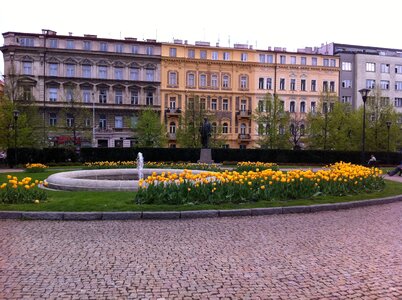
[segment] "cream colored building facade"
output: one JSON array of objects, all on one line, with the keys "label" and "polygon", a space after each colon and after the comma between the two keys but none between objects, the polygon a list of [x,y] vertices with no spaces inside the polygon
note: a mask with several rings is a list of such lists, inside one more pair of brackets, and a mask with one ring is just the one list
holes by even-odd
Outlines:
[{"label": "cream colored building facade", "polygon": [[169,145],[176,146],[176,131],[179,125],[179,119],[180,113],[186,110],[186,106],[194,97],[199,97],[203,108],[214,115],[213,127],[220,126],[227,147],[234,148],[254,146],[251,135],[254,130],[251,114],[253,107],[253,89],[252,85],[254,81],[253,72],[254,51],[246,47],[241,48],[229,48],[211,47],[205,42],[196,42],[194,46],[181,41],[177,41],[171,44],[163,43],[162,47],[161,88],[162,119],[168,129]]},{"label": "cream colored building facade", "polygon": [[162,121],[167,125],[170,146],[177,147],[176,133],[179,123],[179,116],[185,110],[189,99],[198,96],[206,110],[215,116],[214,126],[219,126],[224,137],[226,147],[235,148],[253,148],[258,147],[259,132],[257,124],[253,120],[253,114],[259,103],[267,93],[278,95],[284,106],[284,110],[290,112],[293,120],[299,120],[302,125],[307,113],[318,109],[321,95],[325,90],[337,95],[339,84],[339,60],[336,56],[332,56],[309,53],[305,51],[301,52],[289,52],[281,48],[270,49],[266,51],[253,49],[249,45],[236,44],[231,48],[212,46],[205,42],[197,42],[193,45],[187,43],[177,39],[174,43],[162,43],[161,94]]}]

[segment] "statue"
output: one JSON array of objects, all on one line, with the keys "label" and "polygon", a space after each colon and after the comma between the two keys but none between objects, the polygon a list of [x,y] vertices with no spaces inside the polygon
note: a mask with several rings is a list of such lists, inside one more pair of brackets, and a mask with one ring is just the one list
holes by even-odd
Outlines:
[{"label": "statue", "polygon": [[202,148],[209,148],[209,139],[211,135],[211,125],[208,121],[206,117],[204,117],[204,121],[200,128],[201,140]]}]

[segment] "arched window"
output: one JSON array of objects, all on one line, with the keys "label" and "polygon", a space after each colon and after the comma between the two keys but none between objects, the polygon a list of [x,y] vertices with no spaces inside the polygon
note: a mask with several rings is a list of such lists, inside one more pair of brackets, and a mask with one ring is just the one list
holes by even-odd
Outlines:
[{"label": "arched window", "polygon": [[300,112],[305,113],[306,111],[306,106],[304,101],[303,100],[300,104]]},{"label": "arched window", "polygon": [[264,127],[266,127],[262,124],[259,124],[258,127],[258,135],[264,135]]},{"label": "arched window", "polygon": [[305,135],[305,126],[306,125],[302,124],[300,126],[300,135],[303,136]]},{"label": "arched window", "polygon": [[246,130],[247,128],[246,124],[242,123],[240,129],[240,133],[242,134],[246,134]]},{"label": "arched window", "polygon": [[266,134],[268,135],[270,131],[270,124],[266,124],[265,131]]},{"label": "arched window", "polygon": [[222,132],[223,133],[227,134],[228,132],[228,123],[224,122],[226,123],[223,123]]},{"label": "arched window", "polygon": [[230,76],[226,74],[222,76],[222,88],[230,88]]},{"label": "arched window", "polygon": [[176,124],[173,122],[172,121],[169,125],[169,133],[173,134],[176,133]]},{"label": "arched window", "polygon": [[295,133],[295,128],[294,124],[291,124],[290,127],[290,133],[294,135]]},{"label": "arched window", "polygon": [[211,124],[212,128],[212,132],[215,133],[217,132],[217,124],[218,123],[214,122]]},{"label": "arched window", "polygon": [[261,100],[259,100],[258,105],[258,110],[259,112],[263,112],[264,110],[264,102]]},{"label": "arched window", "polygon": [[279,128],[279,133],[280,135],[284,135],[285,133],[285,129],[283,125],[280,125]]},{"label": "arched window", "polygon": [[295,101],[291,101],[290,104],[289,112],[290,111],[291,112],[295,112]]}]

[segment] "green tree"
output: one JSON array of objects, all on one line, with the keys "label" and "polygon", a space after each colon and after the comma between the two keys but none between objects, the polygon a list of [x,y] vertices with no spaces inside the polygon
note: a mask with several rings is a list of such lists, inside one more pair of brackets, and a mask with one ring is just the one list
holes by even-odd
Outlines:
[{"label": "green tree", "polygon": [[258,106],[253,114],[253,120],[257,123],[259,139],[257,142],[261,148],[274,149],[285,149],[290,148],[291,144],[289,141],[290,139],[290,133],[288,129],[290,117],[288,112],[284,112],[284,102],[280,100],[278,96],[267,93],[264,97],[264,99],[259,101]]},{"label": "green tree", "polygon": [[30,128],[30,134],[29,139],[24,142],[32,147],[39,146],[41,139],[41,126],[43,119],[39,113],[38,107],[35,104],[35,100],[32,94],[32,87],[34,83],[32,79],[26,76],[22,76],[16,73],[14,64],[12,63],[5,77],[4,93],[3,98],[5,104],[9,100],[14,106],[13,110],[18,110],[20,113],[20,118],[26,122]]},{"label": "green tree", "polygon": [[304,135],[305,131],[305,121],[301,115],[299,114],[293,113],[291,114],[290,115],[290,141],[292,145],[293,149],[298,149],[302,148],[302,139]]},{"label": "green tree", "polygon": [[166,130],[160,121],[160,117],[154,111],[149,108],[143,110],[140,115],[137,123],[135,129],[139,147],[164,147],[167,141],[166,136]]},{"label": "green tree", "polygon": [[[370,151],[386,151],[388,146],[388,129],[386,124],[389,120],[393,124],[397,123],[398,115],[390,101],[389,97],[384,97],[379,86],[378,86],[373,90],[371,91],[367,99],[366,106],[366,149]],[[390,126],[390,150],[392,151],[396,150],[397,140],[400,132],[396,126]],[[362,107],[359,112],[362,116]]]},{"label": "green tree", "polygon": [[[28,118],[27,113],[23,111],[22,107],[18,106],[5,96],[0,97],[0,149],[12,148],[16,146],[19,147],[32,147],[36,146],[36,142],[34,137],[32,128],[28,122]],[[17,109],[20,113],[17,120],[15,124],[14,113],[12,113]],[[17,134],[17,140],[15,140],[15,134]]]},{"label": "green tree", "polygon": [[359,138],[361,135],[359,128],[358,114],[352,111],[350,104],[339,102],[337,95],[329,92],[322,92],[317,111],[310,112],[307,116],[308,133],[307,144],[310,149],[337,150],[359,150]]},{"label": "green tree", "polygon": [[66,104],[60,111],[61,117],[62,122],[60,122],[57,128],[53,129],[61,134],[65,134],[72,137],[73,142],[74,146],[76,145],[79,137],[83,140],[90,140],[92,132],[92,129],[88,125],[87,121],[91,118],[92,113],[90,108],[85,107],[79,89],[70,86],[65,89],[65,93],[62,99]]},{"label": "green tree", "polygon": [[179,125],[177,129],[177,141],[180,146],[186,148],[201,148],[201,142],[199,129],[204,117],[206,114],[205,110],[201,108],[200,100],[198,96],[194,96],[196,97],[191,97],[186,100],[186,109],[181,115],[179,119]]}]

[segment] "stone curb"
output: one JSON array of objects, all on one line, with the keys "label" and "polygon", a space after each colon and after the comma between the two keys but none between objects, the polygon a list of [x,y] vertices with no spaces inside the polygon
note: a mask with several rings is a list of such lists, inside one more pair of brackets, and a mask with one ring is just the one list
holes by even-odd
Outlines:
[{"label": "stone curb", "polygon": [[324,211],[333,211],[377,205],[387,204],[402,201],[402,195],[399,195],[391,197],[357,201],[328,204],[321,204],[305,206],[274,207],[268,208],[237,209],[229,210],[206,210],[184,211],[165,211],[123,212],[56,212],[12,211],[0,211],[0,219],[45,220],[58,220],[81,221],[104,220],[131,220],[152,219],[156,220],[169,219],[182,219],[203,218],[226,217],[253,216],[270,215],[300,213],[312,213]]},{"label": "stone curb", "polygon": [[217,210],[197,210],[195,211],[181,211],[181,215],[179,216],[183,219],[192,218],[202,218],[215,217],[219,217],[219,211]]}]

